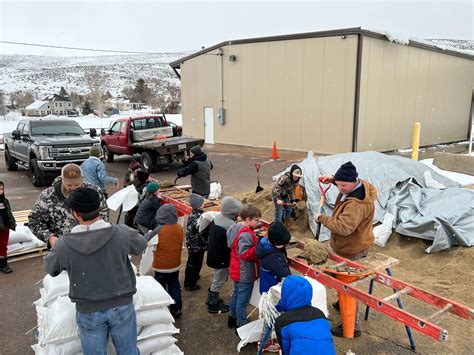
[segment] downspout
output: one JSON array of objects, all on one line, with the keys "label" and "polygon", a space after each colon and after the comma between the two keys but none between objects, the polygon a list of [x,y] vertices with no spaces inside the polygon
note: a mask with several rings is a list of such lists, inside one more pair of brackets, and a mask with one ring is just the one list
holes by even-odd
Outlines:
[{"label": "downspout", "polygon": [[221,107],[218,114],[218,119],[220,124],[223,125],[225,124],[224,102],[224,79],[223,75],[224,75],[223,67],[223,63],[224,53],[222,48],[219,48],[219,51],[217,55],[220,56],[220,66],[221,86]]},{"label": "downspout", "polygon": [[353,127],[352,142],[352,152],[357,152],[357,141],[358,131],[359,117],[360,95],[360,88],[361,72],[362,56],[363,38],[363,34],[358,34],[357,56],[356,63],[356,72],[355,93],[354,112]]}]

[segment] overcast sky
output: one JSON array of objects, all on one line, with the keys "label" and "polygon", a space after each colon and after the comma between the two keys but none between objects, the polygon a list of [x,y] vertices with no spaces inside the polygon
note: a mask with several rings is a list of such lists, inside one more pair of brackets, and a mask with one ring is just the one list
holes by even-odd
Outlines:
[{"label": "overcast sky", "polygon": [[[169,52],[200,49],[226,40],[353,27],[384,30],[420,38],[436,38],[473,39],[473,6],[471,1],[356,1],[226,1],[108,1],[10,1],[0,0],[0,40],[74,47],[149,52]],[[6,54],[69,55],[98,55],[98,53],[0,44],[0,52]]]}]

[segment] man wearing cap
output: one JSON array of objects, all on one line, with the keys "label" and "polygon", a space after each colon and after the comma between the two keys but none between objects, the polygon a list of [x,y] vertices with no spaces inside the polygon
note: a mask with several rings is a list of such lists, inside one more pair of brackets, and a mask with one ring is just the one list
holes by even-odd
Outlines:
[{"label": "man wearing cap", "polygon": [[109,212],[105,198],[99,187],[83,181],[82,173],[79,166],[71,163],[64,166],[60,176],[53,181],[52,186],[42,191],[33,206],[29,215],[29,221],[28,225],[32,232],[41,240],[47,243],[49,247],[52,247],[59,237],[66,233],[70,232],[73,227],[77,225],[77,221],[73,217],[69,208],[65,203],[65,199],[70,196],[73,191],[80,187],[89,187],[98,191],[100,200],[99,212],[102,219],[108,222],[109,218]]},{"label": "man wearing cap", "polygon": [[140,255],[146,248],[147,242],[138,232],[124,225],[112,225],[101,218],[100,211],[101,202],[99,192],[95,189],[88,187],[81,187],[74,190],[65,201],[78,225],[74,226],[69,233],[65,233],[54,245],[44,260],[45,271],[54,277],[66,269],[69,279],[69,297],[76,305],[76,322],[79,330],[83,354],[105,354],[110,333],[117,354],[138,354],[136,314],[133,303],[133,296],[136,292],[136,279],[128,255]]},{"label": "man wearing cap", "polygon": [[275,222],[282,222],[291,232],[296,228],[291,220],[292,207],[296,207],[295,190],[296,187],[299,183],[299,181],[302,176],[302,170],[298,165],[294,164],[291,167],[289,172],[282,174],[274,184],[272,190],[272,197],[275,207]]},{"label": "man wearing cap", "polygon": [[[322,176],[318,179],[323,183],[331,183],[335,184],[340,192],[336,199],[332,217],[315,212],[314,218],[316,222],[320,222],[331,231],[330,244],[335,253],[350,260],[357,260],[367,256],[368,250],[373,243],[375,239],[373,232],[373,224],[375,209],[375,201],[377,197],[377,191],[374,185],[365,180],[358,178],[358,174],[355,166],[349,161],[339,168],[334,176]],[[332,330],[333,334],[337,336],[342,336],[342,327],[339,325]],[[359,317],[356,317],[356,326],[354,336],[360,336]],[[333,307],[339,310],[339,304],[335,303]]]},{"label": "man wearing cap", "polygon": [[200,146],[195,146],[190,149],[192,155],[190,159],[184,168],[178,170],[177,175],[179,179],[186,176],[191,175],[191,182],[192,192],[207,198],[210,192],[210,172],[213,168],[212,162],[208,159],[207,154],[202,151]]},{"label": "man wearing cap", "polygon": [[85,161],[81,165],[81,169],[84,181],[95,185],[99,187],[107,199],[108,195],[106,189],[106,184],[114,184],[117,189],[119,188],[119,183],[118,179],[107,174],[105,164],[101,161],[102,151],[100,147],[95,146],[90,149],[90,157]]}]

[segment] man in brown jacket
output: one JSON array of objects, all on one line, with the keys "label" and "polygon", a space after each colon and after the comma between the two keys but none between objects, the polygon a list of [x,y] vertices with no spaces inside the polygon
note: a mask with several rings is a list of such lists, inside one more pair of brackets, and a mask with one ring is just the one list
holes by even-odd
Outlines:
[{"label": "man in brown jacket", "polygon": [[[336,254],[351,260],[357,260],[367,256],[368,250],[375,240],[372,227],[373,223],[377,193],[375,186],[364,180],[358,178],[358,174],[356,169],[352,162],[347,162],[340,167],[334,176],[322,176],[318,179],[324,183],[331,183],[335,184],[340,192],[337,197],[332,216],[327,216],[322,214],[316,213],[314,217],[315,221],[321,223],[331,231],[330,244]],[[333,336],[342,336],[342,326],[340,325],[332,329]],[[359,317],[356,317],[356,322],[354,336],[360,336]],[[337,301],[333,306],[336,310],[339,310],[339,304]]]}]

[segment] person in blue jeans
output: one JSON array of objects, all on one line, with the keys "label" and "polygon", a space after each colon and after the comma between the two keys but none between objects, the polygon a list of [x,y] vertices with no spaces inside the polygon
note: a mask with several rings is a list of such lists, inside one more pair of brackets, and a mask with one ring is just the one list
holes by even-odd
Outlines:
[{"label": "person in blue jeans", "polygon": [[254,282],[257,278],[257,259],[256,254],[257,238],[254,231],[258,224],[262,213],[254,205],[244,205],[240,213],[242,223],[236,224],[230,227],[227,232],[227,244],[231,251],[230,258],[230,266],[229,273],[231,278],[234,282],[234,288],[229,307],[230,311],[227,325],[231,328],[244,326],[247,322],[247,309],[252,293]]},{"label": "person in blue jeans", "polygon": [[292,207],[296,207],[295,190],[296,187],[299,183],[299,181],[302,176],[302,170],[297,164],[293,164],[288,172],[282,174],[274,184],[272,188],[272,198],[275,208],[275,222],[282,222],[291,232],[295,228],[291,220]]},{"label": "person in blue jeans", "polygon": [[82,348],[85,355],[106,354],[108,338],[111,336],[117,355],[138,354],[136,314],[133,304],[133,296],[136,291],[136,279],[128,255],[141,255],[147,245],[146,239],[135,230],[123,225],[112,225],[101,218],[99,214],[100,202],[99,193],[95,189],[83,187],[73,191],[69,198],[65,201],[78,225],[72,228],[71,233],[65,234],[57,240],[44,260],[44,270],[54,278],[66,269],[70,284],[69,297],[76,305],[76,321],[79,329]]}]

